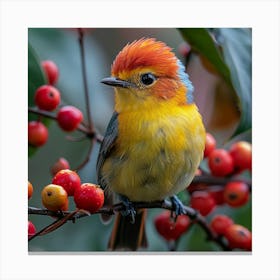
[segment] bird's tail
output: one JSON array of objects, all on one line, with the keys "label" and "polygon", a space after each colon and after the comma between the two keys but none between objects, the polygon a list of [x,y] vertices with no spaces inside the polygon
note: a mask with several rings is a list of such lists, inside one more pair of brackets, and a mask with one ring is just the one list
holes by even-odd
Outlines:
[{"label": "bird's tail", "polygon": [[147,208],[142,210],[138,210],[135,217],[135,222],[131,223],[130,216],[124,216],[119,213],[116,214],[115,221],[110,239],[108,245],[108,249],[113,250],[128,250],[135,251],[139,248],[144,248],[148,246],[147,241],[145,229],[145,223],[147,212]]}]

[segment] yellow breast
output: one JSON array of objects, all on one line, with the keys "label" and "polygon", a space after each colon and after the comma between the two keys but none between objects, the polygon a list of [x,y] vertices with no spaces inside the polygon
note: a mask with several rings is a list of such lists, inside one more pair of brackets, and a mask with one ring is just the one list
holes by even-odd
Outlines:
[{"label": "yellow breast", "polygon": [[126,196],[132,201],[150,201],[162,199],[177,193],[189,185],[202,158],[205,140],[205,132],[199,112],[194,104],[181,106],[162,106],[149,111],[138,110],[134,111],[120,113],[118,117],[118,137],[114,151],[106,161],[101,171],[105,177],[108,184],[115,192]]}]

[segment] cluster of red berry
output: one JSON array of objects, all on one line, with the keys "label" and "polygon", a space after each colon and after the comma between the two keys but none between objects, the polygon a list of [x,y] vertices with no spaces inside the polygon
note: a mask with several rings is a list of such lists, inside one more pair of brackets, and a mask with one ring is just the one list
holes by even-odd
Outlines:
[{"label": "cluster of red berry", "polygon": [[[61,96],[60,91],[53,85],[57,82],[59,73],[58,68],[53,61],[48,60],[41,63],[42,67],[46,75],[48,81],[48,85],[43,85],[38,88],[35,93],[34,100],[36,105],[41,111],[45,111],[49,112],[58,109],[56,116],[57,123],[62,130],[69,132],[76,130],[82,121],[84,116],[80,110],[73,106],[59,106],[61,102]],[[28,143],[33,146],[38,147],[43,145],[47,142],[48,136],[48,129],[40,119],[36,121],[30,121],[28,124]]]},{"label": "cluster of red berry", "polygon": [[224,236],[228,242],[229,247],[233,249],[237,248],[249,251],[252,249],[252,235],[250,231],[245,227],[241,225],[235,224],[233,220],[229,217],[226,215],[216,215],[211,221],[210,225],[212,229],[216,234],[220,236]]},{"label": "cluster of red berry", "polygon": [[[252,149],[250,143],[243,141],[236,142],[232,144],[229,150],[216,148],[216,140],[211,134],[207,133],[204,155],[204,160],[208,163],[209,171],[212,177],[223,177],[231,179],[223,185],[214,185],[208,186],[207,183],[192,183],[187,189],[190,195],[190,206],[198,211],[202,216],[206,216],[211,213],[219,205],[227,205],[231,207],[239,207],[244,205],[248,202],[250,195],[250,189],[247,183],[241,180],[235,180],[233,176],[239,174],[246,170],[251,172],[252,166]],[[235,249],[251,250],[251,245],[252,239],[251,232],[246,228],[240,225],[234,224],[232,219],[225,215],[216,215],[211,221],[210,226],[215,233],[225,237],[230,248]],[[179,216],[176,222],[170,219],[170,214],[163,212],[155,218],[154,223],[159,234],[167,241],[176,240],[188,229],[191,223],[190,219],[186,216]],[[197,169],[197,176],[203,175],[203,170]]]},{"label": "cluster of red berry", "polygon": [[[56,173],[52,180],[51,184],[47,185],[42,189],[41,194],[42,203],[47,210],[56,211],[67,211],[69,203],[69,197],[73,196],[76,207],[90,213],[93,213],[97,211],[103,206],[104,200],[104,193],[102,189],[97,185],[90,183],[81,183],[81,180],[78,174],[74,171],[68,169],[64,169]],[[29,220],[28,227],[28,235],[29,237],[35,234],[36,230],[34,225]],[[30,199],[33,193],[33,188],[32,184],[28,180],[28,199]]]}]

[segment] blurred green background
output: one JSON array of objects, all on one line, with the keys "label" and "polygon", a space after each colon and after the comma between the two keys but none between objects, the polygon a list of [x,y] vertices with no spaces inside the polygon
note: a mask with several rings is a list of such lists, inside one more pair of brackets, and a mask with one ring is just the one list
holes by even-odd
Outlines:
[{"label": "blurred green background", "polygon": [[[113,111],[114,99],[113,90],[100,83],[101,78],[110,76],[110,67],[116,55],[127,43],[142,37],[152,37],[163,41],[173,49],[179,59],[185,63],[186,59],[182,54],[180,47],[186,38],[195,41],[190,42],[194,51],[192,56],[188,57],[187,70],[195,88],[195,101],[198,105],[203,117],[206,128],[217,137],[218,145],[228,147],[230,137],[235,133],[239,138],[251,141],[251,29],[228,29],[214,30],[222,38],[223,54],[223,61],[227,67],[224,71],[221,63],[215,59],[215,54],[207,58],[207,54],[211,52],[212,42],[208,45],[202,41],[198,45],[199,39],[192,39],[195,34],[194,30],[190,33],[172,28],[149,29],[135,28],[116,28],[112,29],[98,28],[84,29],[85,35],[86,65],[90,96],[90,103],[94,125],[99,132],[103,134]],[[29,52],[29,106],[34,106],[33,97],[36,86],[44,81],[44,77],[36,76],[40,68],[33,67],[37,70],[32,73],[31,61],[53,60],[59,68],[60,75],[56,86],[61,92],[63,104],[69,104],[77,107],[86,115],[86,111],[82,75],[80,51],[78,41],[78,33],[76,29],[66,29],[30,28],[28,32]],[[43,187],[51,182],[50,168],[59,157],[65,157],[73,170],[86,158],[89,147],[89,140],[78,142],[71,142],[66,139],[67,134],[62,131],[54,121],[49,121],[49,138],[47,144],[30,156],[28,163],[28,177],[34,188],[34,193],[29,202],[29,206],[42,208],[40,193]],[[54,232],[37,238],[29,242],[29,251],[105,251],[113,223],[105,226],[101,223],[97,214],[77,220],[75,224],[69,222]],[[193,225],[188,232],[181,239],[178,246],[178,251],[210,251],[221,250],[217,245],[206,240],[206,235],[197,225]],[[220,206],[207,217],[208,221],[217,213],[224,213],[230,215],[236,222],[251,229],[251,202],[244,206],[236,209],[225,206]],[[153,223],[153,218],[162,210],[154,209],[149,211],[146,228],[149,244],[148,251],[167,251],[166,242],[156,233]],[[97,182],[95,170],[96,160],[99,149],[99,144],[95,144],[88,164],[79,172],[82,182]],[[54,221],[52,217],[29,215],[29,219],[33,222],[38,230]],[[71,196],[69,209],[76,209]],[[70,136],[80,136],[80,132],[73,132]],[[217,67],[213,72],[210,61]],[[30,119],[35,117],[30,115]]]}]

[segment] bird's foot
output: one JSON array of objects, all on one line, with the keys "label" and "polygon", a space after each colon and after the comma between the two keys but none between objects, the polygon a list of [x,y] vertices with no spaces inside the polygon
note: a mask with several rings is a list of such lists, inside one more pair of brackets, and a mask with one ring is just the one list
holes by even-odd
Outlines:
[{"label": "bird's foot", "polygon": [[124,216],[128,216],[130,219],[130,221],[133,225],[135,221],[135,219],[136,211],[132,202],[125,196],[122,196],[120,197],[123,204],[125,208],[125,209],[121,211],[121,214]]},{"label": "bird's foot", "polygon": [[171,197],[170,198],[175,214],[175,218],[176,220],[177,216],[184,214],[186,214],[185,206],[184,205],[179,198],[175,195],[174,195]]}]

